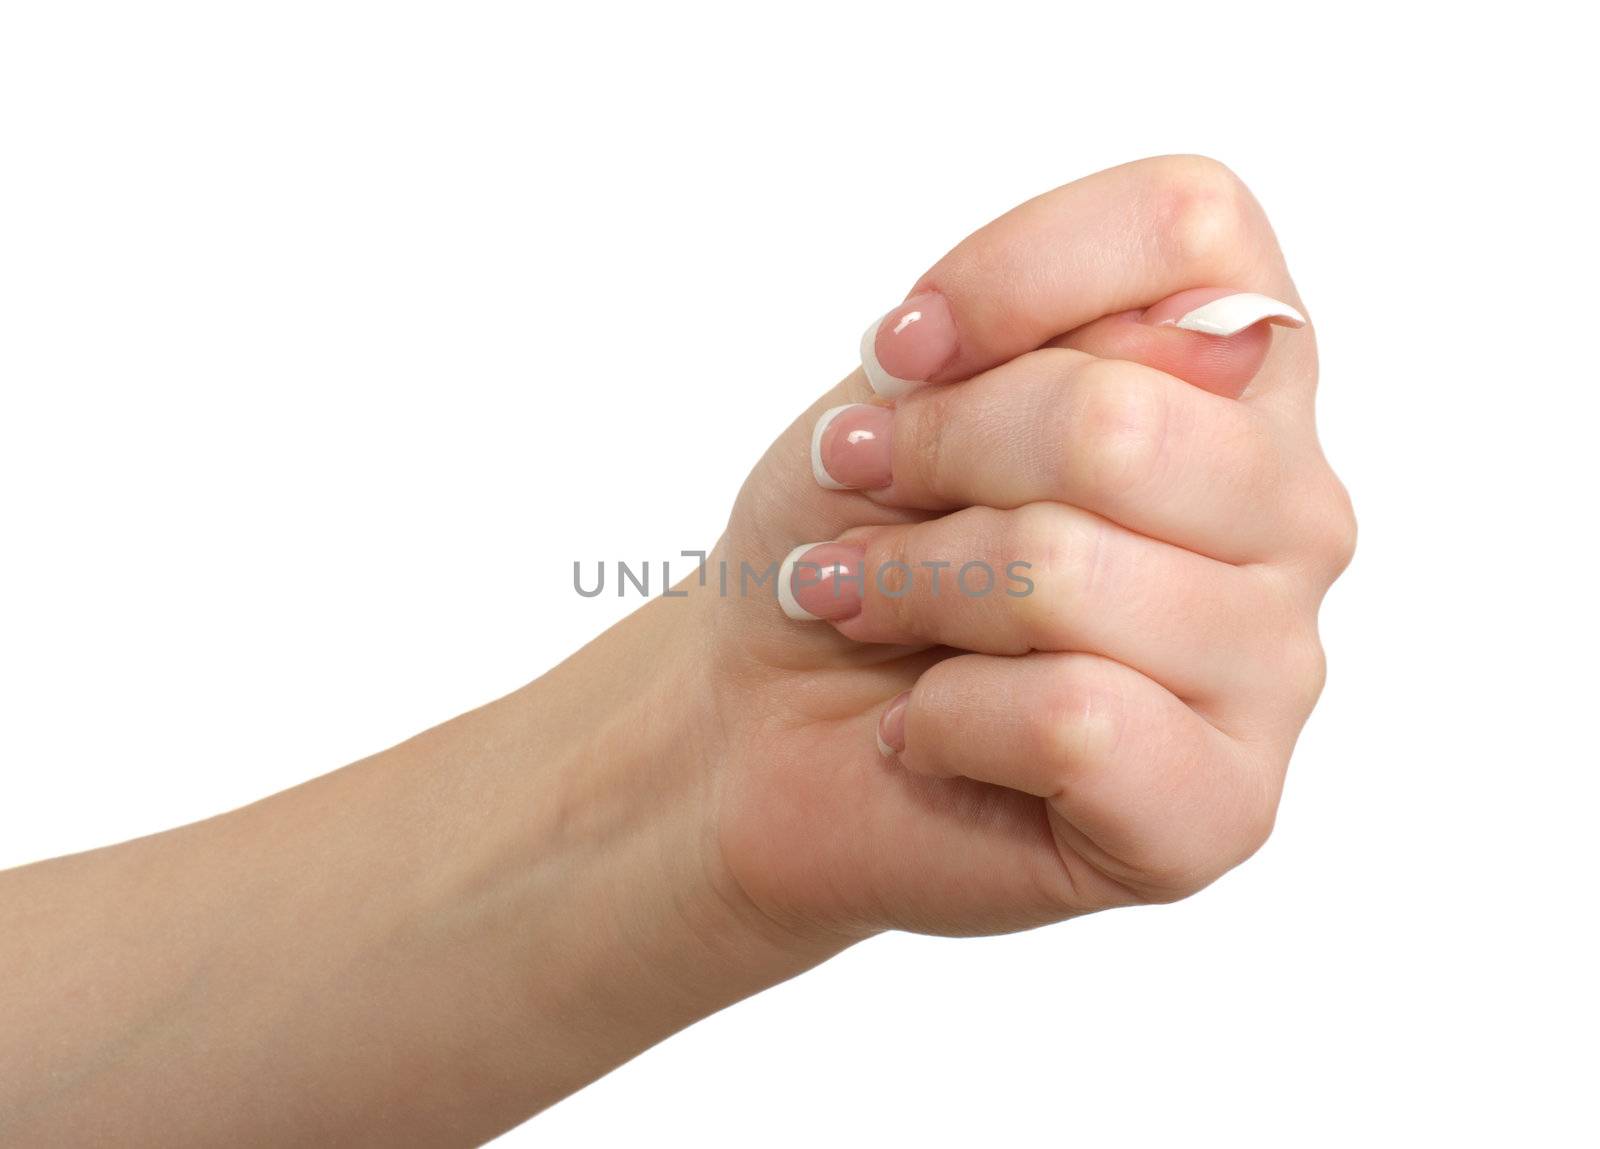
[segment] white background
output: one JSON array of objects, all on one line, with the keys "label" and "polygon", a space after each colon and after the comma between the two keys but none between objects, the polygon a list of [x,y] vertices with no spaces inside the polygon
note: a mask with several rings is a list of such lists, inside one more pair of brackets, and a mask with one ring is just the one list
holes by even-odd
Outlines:
[{"label": "white background", "polygon": [[83,4],[0,5],[0,865],[14,864],[146,833],[238,805],[371,752],[526,682],[637,604],[570,592],[573,558],[659,559],[714,541],[745,471],[792,416],[852,367],[858,332],[961,235],[1024,198],[1107,165],[1155,152],[1202,151],[1233,165],[1268,208],[1321,334],[1323,438],[1362,518],[1361,552],[1323,611],[1332,678],[1300,745],[1275,838],[1255,860],[1194,900],[985,941],[884,937],[680,1035],[504,1139],[507,1145],[615,1146],[682,1133],[709,1145],[970,1144],[1595,1143],[1595,640],[1596,243],[1591,39],[1536,5],[1413,16],[1405,5],[863,5]]}]

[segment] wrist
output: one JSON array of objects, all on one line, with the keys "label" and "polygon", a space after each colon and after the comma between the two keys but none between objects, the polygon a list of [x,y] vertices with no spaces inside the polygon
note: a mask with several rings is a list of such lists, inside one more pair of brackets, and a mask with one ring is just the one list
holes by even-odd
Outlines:
[{"label": "wrist", "polygon": [[576,1080],[560,1083],[551,1101],[692,1022],[821,962],[852,940],[777,922],[746,896],[723,863],[716,815],[726,742],[697,643],[684,639],[696,631],[700,603],[666,599],[635,614],[546,676],[492,707],[508,736],[527,743],[518,799],[502,809],[483,879],[514,887],[529,970],[529,1005],[540,1031],[535,1038],[562,1046]]}]

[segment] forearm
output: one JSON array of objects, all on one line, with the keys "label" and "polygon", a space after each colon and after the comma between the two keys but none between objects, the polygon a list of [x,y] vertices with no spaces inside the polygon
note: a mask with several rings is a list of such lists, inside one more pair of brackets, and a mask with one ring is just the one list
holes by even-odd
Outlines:
[{"label": "forearm", "polygon": [[781,932],[723,879],[707,820],[711,736],[681,694],[692,687],[681,660],[640,660],[641,651],[669,641],[655,618],[635,617],[538,683],[376,756],[254,805],[190,827],[0,875],[0,1134],[23,1140],[92,1140],[99,1136],[162,1144],[287,1141],[476,1143],[549,1104],[693,1020],[821,960],[830,947]]}]

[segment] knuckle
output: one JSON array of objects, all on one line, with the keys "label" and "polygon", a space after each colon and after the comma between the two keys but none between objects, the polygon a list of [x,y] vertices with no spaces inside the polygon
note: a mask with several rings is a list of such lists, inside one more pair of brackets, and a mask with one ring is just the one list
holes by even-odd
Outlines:
[{"label": "knuckle", "polygon": [[1306,698],[1308,710],[1320,691],[1326,672],[1326,662],[1317,627],[1315,606],[1308,600],[1301,575],[1291,567],[1258,566],[1241,568],[1254,576],[1253,589],[1241,602],[1243,622],[1250,627],[1248,639],[1252,662],[1258,669],[1249,679],[1261,687],[1265,698],[1279,698],[1287,688],[1297,701]]},{"label": "knuckle", "polygon": [[1352,502],[1346,487],[1336,478],[1331,478],[1329,494],[1317,537],[1317,551],[1332,578],[1336,578],[1348,567],[1354,556],[1357,543],[1358,526]]},{"label": "knuckle", "polygon": [[1257,210],[1253,196],[1240,178],[1227,166],[1212,158],[1197,155],[1166,157],[1157,182],[1157,217],[1160,223],[1159,233],[1169,245],[1168,255],[1182,267],[1219,271],[1234,268],[1248,247],[1246,241]]},{"label": "knuckle", "polygon": [[1163,464],[1170,414],[1164,391],[1130,373],[1113,361],[1095,360],[1080,367],[1068,389],[1062,417],[1066,422],[1062,461],[1068,493],[1116,501],[1128,497],[1155,480]]},{"label": "knuckle", "polygon": [[1097,532],[1088,528],[1088,518],[1070,512],[1058,503],[1031,504],[1008,513],[1000,536],[1000,562],[1027,561],[1034,591],[1012,601],[1013,613],[1022,643],[1031,649],[1059,650],[1071,643],[1073,614],[1095,580],[1101,546]]},{"label": "knuckle", "polygon": [[1307,633],[1297,634],[1289,640],[1278,661],[1281,668],[1280,680],[1284,683],[1295,714],[1303,718],[1314,706],[1326,683],[1327,665],[1325,652],[1313,625]]},{"label": "knuckle", "polygon": [[1102,675],[1094,674],[1086,656],[1064,656],[1060,669],[1046,690],[1044,701],[1031,717],[1029,732],[1030,751],[1050,766],[1053,773],[1065,781],[1113,760],[1124,735],[1127,709],[1120,691]]}]

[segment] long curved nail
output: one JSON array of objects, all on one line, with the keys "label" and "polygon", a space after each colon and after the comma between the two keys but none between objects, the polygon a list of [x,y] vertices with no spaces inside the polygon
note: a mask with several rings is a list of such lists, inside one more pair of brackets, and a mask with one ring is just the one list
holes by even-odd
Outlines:
[{"label": "long curved nail", "polygon": [[1233,336],[1263,321],[1291,327],[1302,327],[1307,320],[1294,306],[1258,293],[1208,288],[1181,292],[1151,307],[1141,318],[1144,322],[1159,326],[1174,326],[1180,329],[1220,336]]},{"label": "long curved nail", "polygon": [[870,325],[862,337],[860,354],[863,371],[870,386],[880,396],[892,398],[925,382],[956,355],[958,344],[955,322],[948,302],[938,292],[927,292],[912,297]]},{"label": "long curved nail", "polygon": [[791,551],[780,565],[777,575],[777,593],[780,606],[786,616],[797,621],[840,620],[851,617],[860,611],[865,585],[865,550],[857,545],[841,542],[804,543]]},{"label": "long curved nail", "polygon": [[888,486],[892,480],[891,451],[892,412],[888,409],[867,404],[850,404],[829,409],[816,421],[811,440],[811,462],[814,478],[820,486],[830,490],[875,489]]}]

